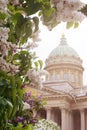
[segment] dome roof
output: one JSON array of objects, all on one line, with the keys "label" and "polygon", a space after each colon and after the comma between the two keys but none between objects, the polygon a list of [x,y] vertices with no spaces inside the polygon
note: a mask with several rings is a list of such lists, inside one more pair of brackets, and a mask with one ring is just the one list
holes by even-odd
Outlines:
[{"label": "dome roof", "polygon": [[78,53],[72,48],[68,46],[67,41],[66,43],[66,39],[64,35],[63,34],[59,45],[59,46],[52,50],[52,51],[49,56],[49,57],[62,56],[66,56],[64,55],[69,56],[73,56],[77,58],[79,57]]}]

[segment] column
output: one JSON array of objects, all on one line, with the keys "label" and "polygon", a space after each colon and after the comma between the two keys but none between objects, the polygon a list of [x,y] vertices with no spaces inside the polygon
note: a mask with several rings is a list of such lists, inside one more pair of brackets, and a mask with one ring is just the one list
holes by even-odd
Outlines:
[{"label": "column", "polygon": [[55,110],[52,110],[51,113],[51,120],[55,122],[55,119],[54,121],[55,117]]},{"label": "column", "polygon": [[51,120],[51,108],[50,107],[46,109],[47,113],[47,120]]},{"label": "column", "polygon": [[81,130],[85,130],[85,113],[84,109],[82,109],[80,110],[81,120]]},{"label": "column", "polygon": [[66,130],[66,111],[63,107],[61,110],[61,127],[62,129],[60,130]]},{"label": "column", "polygon": [[66,114],[65,117],[66,117],[65,121],[66,125],[65,123],[66,127],[65,125],[66,129],[67,130],[73,130],[73,115],[72,111],[66,110]]},{"label": "column", "polygon": [[70,130],[73,130],[73,113],[74,112],[70,111]]},{"label": "column", "polygon": [[71,130],[69,128],[70,124],[69,113],[68,109],[66,112],[66,130]]},{"label": "column", "polygon": [[85,119],[86,123],[85,121],[86,126],[86,130],[87,130],[87,110],[86,108]]},{"label": "column", "polygon": [[71,112],[73,111],[67,110],[66,111],[66,130],[72,130],[72,117]]}]

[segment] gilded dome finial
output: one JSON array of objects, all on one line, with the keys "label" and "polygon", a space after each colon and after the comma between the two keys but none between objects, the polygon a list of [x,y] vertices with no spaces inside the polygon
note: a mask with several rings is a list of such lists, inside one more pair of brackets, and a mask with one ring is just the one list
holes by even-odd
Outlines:
[{"label": "gilded dome finial", "polygon": [[63,32],[62,34],[62,38],[65,38],[65,36]]},{"label": "gilded dome finial", "polygon": [[67,45],[66,39],[64,33],[63,33],[61,38],[60,45]]}]

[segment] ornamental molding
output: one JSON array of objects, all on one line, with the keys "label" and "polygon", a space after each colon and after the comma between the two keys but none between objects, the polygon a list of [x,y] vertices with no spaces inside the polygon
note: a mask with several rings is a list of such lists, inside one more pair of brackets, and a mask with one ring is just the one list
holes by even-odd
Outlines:
[{"label": "ornamental molding", "polygon": [[67,108],[70,109],[70,103],[69,103],[65,100],[59,99],[61,100],[48,100],[46,105],[45,106],[46,108],[50,108],[48,107],[53,108],[61,108],[59,109],[63,108]]},{"label": "ornamental molding", "polygon": [[73,101],[71,100],[74,100],[72,96],[68,94],[63,94],[65,95],[47,95],[46,97],[46,94],[44,98],[48,100],[46,101],[54,101],[54,99],[57,103],[58,100],[67,101],[69,103]]},{"label": "ornamental molding", "polygon": [[43,68],[47,70],[51,70],[55,69],[53,70],[60,69],[60,71],[62,67],[62,69],[66,68],[71,69],[78,70],[82,72],[84,69],[81,65],[76,65],[78,64],[74,65],[76,64],[66,63],[57,63],[59,64],[55,63],[57,64],[50,64],[44,67],[46,68]]},{"label": "ornamental molding", "polygon": [[73,57],[75,56],[69,56],[71,57],[67,56],[57,56],[53,57],[48,57],[50,58],[46,59],[46,63],[45,61],[47,67],[48,65],[53,64],[63,63],[67,63],[70,64],[68,63],[74,64],[80,66],[78,65],[82,66],[82,60],[79,58]]},{"label": "ornamental molding", "polygon": [[[70,84],[72,83],[67,80],[66,82],[66,80],[62,80],[58,81],[54,80],[55,81],[47,81],[42,84],[46,87],[45,88],[52,86],[54,85],[58,86],[57,85],[65,84],[63,85],[67,84],[71,86],[73,88],[72,84]],[[50,88],[48,88],[48,89],[49,89]]]},{"label": "ornamental molding", "polygon": [[79,102],[87,101],[87,95],[82,96],[76,97],[76,100]]},{"label": "ornamental molding", "polygon": [[50,94],[48,95],[53,95],[57,94],[60,95],[65,94],[63,92],[54,90],[55,89],[50,88],[46,86],[45,85],[42,89],[42,90],[44,93],[45,96],[46,94],[46,92]]}]

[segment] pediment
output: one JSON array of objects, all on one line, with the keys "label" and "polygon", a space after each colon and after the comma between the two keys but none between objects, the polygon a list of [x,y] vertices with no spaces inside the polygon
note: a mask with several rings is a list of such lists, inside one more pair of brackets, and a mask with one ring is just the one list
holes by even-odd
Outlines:
[{"label": "pediment", "polygon": [[46,87],[45,86],[41,89],[37,89],[36,87],[26,87],[25,91],[30,92],[34,95],[44,94],[42,95],[47,96],[59,95],[63,95],[64,93],[60,91],[56,90],[52,88]]},{"label": "pediment", "polygon": [[43,95],[47,96],[58,95],[64,95],[64,93],[60,91],[56,90],[52,88],[47,87],[43,87],[42,89]]}]

